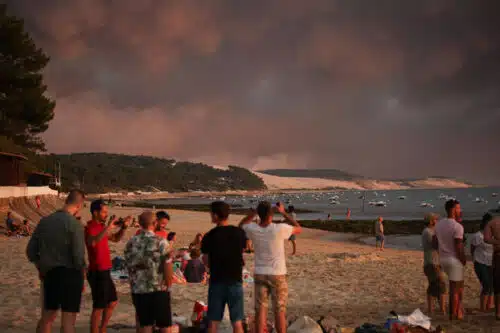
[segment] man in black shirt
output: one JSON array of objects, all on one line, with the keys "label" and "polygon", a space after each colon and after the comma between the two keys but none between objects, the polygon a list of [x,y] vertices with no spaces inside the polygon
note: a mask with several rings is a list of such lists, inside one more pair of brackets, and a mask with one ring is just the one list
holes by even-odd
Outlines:
[{"label": "man in black shirt", "polygon": [[204,261],[210,269],[210,279],[208,297],[208,318],[210,322],[208,333],[216,333],[218,324],[223,318],[226,303],[229,307],[230,317],[233,327],[233,332],[238,333],[243,333],[243,327],[242,322],[244,318],[244,296],[242,282],[243,252],[246,247],[246,237],[244,231],[236,226],[232,226],[228,224],[228,219],[230,211],[230,206],[226,203],[219,201],[211,203],[211,216],[212,220],[217,226],[208,232],[203,238],[201,249],[204,256]]}]

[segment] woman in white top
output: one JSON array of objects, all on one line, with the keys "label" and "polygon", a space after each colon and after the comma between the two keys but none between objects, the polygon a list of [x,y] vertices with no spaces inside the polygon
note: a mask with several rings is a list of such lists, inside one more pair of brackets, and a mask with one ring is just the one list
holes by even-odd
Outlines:
[{"label": "woman in white top", "polygon": [[471,241],[471,251],[474,261],[474,269],[482,287],[480,298],[480,307],[481,311],[487,311],[492,308],[494,299],[493,288],[493,275],[492,264],[493,246],[484,242],[484,238],[483,231],[486,226],[492,219],[492,215],[486,213],[483,217],[480,227],[480,231],[474,234],[473,238]]}]

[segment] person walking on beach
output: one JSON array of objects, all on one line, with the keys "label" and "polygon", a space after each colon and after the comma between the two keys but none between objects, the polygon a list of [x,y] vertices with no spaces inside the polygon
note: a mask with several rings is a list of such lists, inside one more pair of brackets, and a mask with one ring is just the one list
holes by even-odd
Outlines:
[{"label": "person walking on beach", "polygon": [[[214,201],[210,207],[210,212],[212,223],[216,224],[216,227],[210,230],[203,238],[201,242],[201,251],[204,255],[203,260],[210,270],[210,276],[208,296],[208,319],[210,322],[208,330],[209,333],[216,333],[219,322],[222,321],[226,304],[229,309],[230,319],[235,333],[243,333],[244,307],[244,295],[242,282],[243,256],[243,252],[246,247],[246,240],[245,233],[239,228],[229,225],[228,219],[230,212],[230,207],[227,203],[220,201]],[[198,248],[192,246],[192,250]]]},{"label": "person walking on beach", "polygon": [[428,311],[430,314],[434,313],[434,299],[438,299],[440,309],[444,315],[446,313],[445,304],[446,284],[443,277],[439,261],[439,256],[438,251],[434,249],[432,244],[435,233],[434,229],[438,219],[437,215],[432,213],[425,216],[425,223],[426,227],[422,234],[422,243],[424,254],[424,273],[428,280],[427,299],[428,307]]},{"label": "person walking on beach", "polygon": [[[245,231],[248,238],[253,241],[255,252],[255,270],[254,274],[255,296],[256,328],[256,333],[263,333],[267,325],[267,316],[269,304],[269,296],[272,296],[275,319],[275,323],[277,333],[285,333],[287,328],[286,311],[288,296],[287,272],[285,254],[285,247],[284,242],[292,235],[296,235],[301,233],[302,229],[298,222],[286,212],[285,207],[282,202],[276,204],[277,211],[282,214],[289,224],[281,223],[273,223],[273,206],[268,202],[260,202],[256,211],[253,211],[240,222],[240,226]],[[260,219],[259,225],[251,222],[257,214]]]},{"label": "person walking on beach", "polygon": [[[123,237],[130,221],[131,221],[131,216],[121,221],[113,215],[108,222],[108,206],[103,200],[99,199],[92,202],[90,206],[90,210],[92,218],[87,224],[85,228],[85,236],[87,248],[89,265],[87,276],[88,281],[91,288],[93,304],[93,310],[91,315],[90,330],[91,333],[104,333],[117,303],[117,295],[115,286],[110,274],[112,266],[111,258],[108,241],[119,242]],[[111,230],[116,227],[121,228],[116,232],[111,234]]]},{"label": "person walking on beach", "polygon": [[480,298],[480,310],[485,312],[489,310],[493,307],[494,294],[493,289],[493,271],[492,266],[493,246],[484,242],[484,230],[486,226],[493,218],[491,214],[485,214],[482,219],[479,232],[475,233],[471,241],[471,252],[474,262],[474,269],[477,276],[482,287]]},{"label": "person walking on beach", "polygon": [[84,285],[85,265],[85,249],[84,230],[82,225],[75,217],[83,207],[85,195],[81,190],[71,190],[62,209],[48,216],[41,219],[30,240],[27,247],[27,258],[37,267],[43,286],[43,307],[42,314],[37,326],[37,333],[50,333],[58,311],[62,310],[61,323],[61,333],[74,333],[76,317],[80,310],[81,296]]},{"label": "person walking on beach", "polygon": [[134,305],[139,326],[138,333],[152,333],[154,325],[158,328],[160,333],[170,333],[172,324],[171,299],[169,290],[172,284],[173,274],[172,259],[170,259],[168,242],[166,240],[155,235],[155,215],[150,211],[145,211],[139,217],[139,222],[142,232],[138,235],[131,238],[126,245],[124,253],[125,261],[129,274],[129,278],[132,296],[132,300]]},{"label": "person walking on beach", "polygon": [[434,248],[439,250],[440,263],[443,270],[447,275],[449,280],[449,312],[450,320],[457,319],[462,320],[464,315],[463,304],[462,305],[464,286],[464,268],[466,263],[466,259],[463,240],[464,232],[463,226],[455,220],[461,215],[461,210],[460,203],[455,200],[448,200],[445,205],[445,209],[447,214],[447,218],[441,219],[437,224],[435,228],[435,235],[433,239]]},{"label": "person walking on beach", "polygon": [[376,249],[380,249],[380,251],[384,251],[385,240],[384,231],[383,219],[380,215],[375,223],[375,231],[376,245]]},{"label": "person walking on beach", "polygon": [[[290,241],[292,245],[292,255],[295,255],[296,253],[296,235],[294,234],[292,234],[289,239],[289,243]],[[288,207],[288,212],[293,220],[296,220],[295,206],[291,205],[289,206]]]},{"label": "person walking on beach", "polygon": [[493,284],[495,297],[496,319],[500,321],[500,217],[494,216],[492,220],[489,222],[484,230],[484,241],[489,244],[493,245],[492,268],[493,266]]}]

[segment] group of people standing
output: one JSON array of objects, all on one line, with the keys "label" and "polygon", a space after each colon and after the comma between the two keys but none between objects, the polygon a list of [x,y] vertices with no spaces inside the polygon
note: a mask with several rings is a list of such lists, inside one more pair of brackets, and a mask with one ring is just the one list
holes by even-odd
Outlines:
[{"label": "group of people standing", "polygon": [[[446,313],[445,295],[447,291],[446,275],[449,281],[449,320],[457,319],[462,320],[464,316],[463,298],[464,292],[464,272],[467,260],[466,255],[466,245],[461,217],[462,213],[460,203],[456,200],[450,200],[445,203],[446,218],[439,220],[437,214],[430,214],[425,217],[426,227],[422,234],[422,242],[424,253],[424,272],[428,279],[429,285],[427,291],[428,309],[431,314],[434,310],[434,299],[438,300],[440,311]],[[489,311],[495,302],[497,320],[500,320],[500,225],[498,219],[489,214],[485,214],[482,219],[479,231],[473,235],[470,243],[475,272],[481,284],[480,305],[481,311]]]},{"label": "group of people standing", "polygon": [[[95,200],[90,204],[91,220],[84,226],[79,220],[80,212],[84,206],[85,196],[82,191],[73,190],[69,194],[62,209],[41,219],[27,246],[27,258],[36,266],[42,285],[42,314],[37,326],[37,333],[50,333],[59,309],[61,313],[61,333],[74,333],[76,318],[79,313],[85,278],[91,287],[93,308],[90,320],[90,333],[104,333],[118,301],[116,288],[111,276],[112,264],[109,243],[121,241],[132,221],[132,217],[120,218],[113,216],[109,217],[108,206],[103,200]],[[193,250],[202,250],[204,263],[210,272],[208,299],[208,332],[216,332],[219,323],[223,318],[225,306],[229,307],[230,317],[235,332],[243,333],[244,299],[242,275],[244,266],[243,253],[247,247],[247,241],[251,240],[255,253],[256,332],[263,332],[267,326],[267,314],[270,296],[273,301],[277,332],[286,333],[286,309],[288,293],[285,256],[285,241],[303,230],[294,218],[287,213],[282,203],[273,204],[262,202],[243,219],[238,227],[229,224],[230,207],[227,203],[219,201],[211,203],[210,210],[211,220],[216,226],[203,237],[197,237]],[[137,218],[140,229],[126,244],[124,252],[125,263],[128,270],[132,299],[136,312],[137,331],[141,333],[151,333],[155,327],[162,333],[169,333],[172,325],[170,290],[173,282],[173,257],[172,248],[167,239],[172,235],[165,232],[165,228],[171,217],[165,212],[145,211]],[[287,223],[273,223],[274,212],[281,213]],[[88,255],[88,267],[85,258],[85,251]],[[253,222],[258,215],[258,223]]]}]

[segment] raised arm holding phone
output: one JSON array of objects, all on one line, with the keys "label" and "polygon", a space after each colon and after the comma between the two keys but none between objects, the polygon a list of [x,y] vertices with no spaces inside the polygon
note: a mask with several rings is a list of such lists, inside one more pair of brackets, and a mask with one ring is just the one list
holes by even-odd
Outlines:
[{"label": "raised arm holding phone", "polygon": [[[255,253],[255,270],[254,274],[256,302],[256,331],[261,332],[266,325],[269,300],[268,299],[269,295],[273,295],[273,308],[275,312],[276,324],[276,331],[279,333],[286,333],[286,312],[288,292],[288,288],[286,275],[287,273],[284,242],[288,240],[291,236],[302,232],[302,228],[296,220],[286,212],[285,207],[282,202],[272,206],[270,202],[260,202],[256,210],[249,213],[240,223],[240,227],[245,231],[248,238],[253,242]],[[287,223],[273,223],[273,218],[275,210],[283,215]],[[251,223],[257,214],[260,219],[259,224]]]}]

